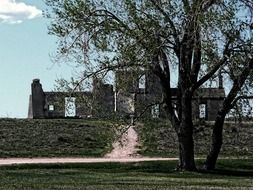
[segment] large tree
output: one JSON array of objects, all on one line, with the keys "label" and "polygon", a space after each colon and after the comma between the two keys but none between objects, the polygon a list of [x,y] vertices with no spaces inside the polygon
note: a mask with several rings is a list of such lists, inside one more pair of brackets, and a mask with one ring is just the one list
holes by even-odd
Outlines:
[{"label": "large tree", "polygon": [[[120,68],[141,67],[151,70],[160,80],[163,91],[163,102],[169,118],[178,136],[180,168],[184,170],[195,170],[192,111],[192,98],[195,91],[219,72],[224,73],[230,80],[231,87],[223,104],[217,112],[217,118],[214,125],[210,151],[205,165],[207,169],[214,169],[215,165],[222,143],[222,132],[225,116],[240,98],[238,94],[245,85],[245,82],[252,73],[252,18],[253,2],[244,0],[125,0],[45,0],[49,8],[47,15],[51,20],[50,33],[59,37],[59,44],[57,54],[61,60],[74,61],[81,63],[85,66],[84,78],[96,74],[103,74],[111,70]],[[171,98],[171,73],[173,67],[177,69],[177,85],[178,89],[176,109]]]}]

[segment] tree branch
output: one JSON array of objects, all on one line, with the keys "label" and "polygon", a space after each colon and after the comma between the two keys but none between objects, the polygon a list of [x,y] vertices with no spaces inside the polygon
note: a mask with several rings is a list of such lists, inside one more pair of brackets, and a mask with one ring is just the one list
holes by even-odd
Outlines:
[{"label": "tree branch", "polygon": [[185,12],[187,13],[190,9],[190,5],[188,0],[182,0],[184,7]]},{"label": "tree branch", "polygon": [[199,27],[197,33],[196,31],[196,35],[194,51],[193,57],[194,56],[192,68],[191,73],[191,79],[193,84],[197,82],[198,78],[198,76],[201,66],[201,61],[202,51],[201,44],[200,33],[199,29],[200,31]]},{"label": "tree branch", "polygon": [[226,114],[227,112],[228,114],[229,110],[233,108],[236,103],[240,98],[240,95],[237,99],[236,97],[238,93],[244,84],[246,79],[247,79],[250,73],[252,72],[253,68],[253,59],[251,59],[248,63],[244,63],[247,64],[243,70],[240,74],[234,81],[232,88],[229,93],[227,97],[225,99],[223,105],[222,112]]},{"label": "tree branch", "polygon": [[243,96],[244,95],[241,96],[237,96],[231,104],[233,108],[234,107],[238,101],[243,99],[248,100],[253,99],[253,96],[245,96],[247,95]]},{"label": "tree branch", "polygon": [[192,89],[193,91],[200,87],[202,85],[214,75],[227,61],[228,58],[231,52],[229,49],[229,48],[231,41],[228,41],[228,42],[225,46],[223,53],[223,57],[209,72],[195,83],[193,84]]},{"label": "tree branch", "polygon": [[175,111],[172,102],[171,90],[170,81],[170,70],[168,61],[166,53],[162,50],[160,52],[160,56],[162,60],[162,69],[159,63],[159,57],[158,55],[154,56],[153,61],[153,71],[160,80],[164,95],[164,101],[166,105],[165,109],[166,109],[169,115],[169,118],[171,122],[175,124],[175,125],[172,126],[178,126],[179,120],[175,113]]},{"label": "tree branch", "polygon": [[180,42],[177,30],[174,23],[170,17],[171,16],[167,14],[159,5],[156,0],[151,0],[152,4],[160,11],[165,18],[166,21],[170,24],[173,34],[174,39],[176,43],[176,47],[177,45],[178,47]]},{"label": "tree branch", "polygon": [[210,0],[206,1],[204,0],[201,2],[203,2],[202,6],[201,6],[203,11],[207,11],[211,6],[219,2],[219,0]]}]

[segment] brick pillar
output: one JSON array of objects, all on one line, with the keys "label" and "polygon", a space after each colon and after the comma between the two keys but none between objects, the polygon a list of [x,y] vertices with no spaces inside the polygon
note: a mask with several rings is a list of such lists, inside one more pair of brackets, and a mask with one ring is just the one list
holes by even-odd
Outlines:
[{"label": "brick pillar", "polygon": [[218,75],[219,79],[219,89],[223,89],[223,78],[221,70],[219,73],[219,77]]},{"label": "brick pillar", "polygon": [[45,95],[43,91],[42,86],[39,79],[34,79],[31,86],[32,96],[32,111],[33,117],[34,119],[45,118],[44,108],[45,104]]}]

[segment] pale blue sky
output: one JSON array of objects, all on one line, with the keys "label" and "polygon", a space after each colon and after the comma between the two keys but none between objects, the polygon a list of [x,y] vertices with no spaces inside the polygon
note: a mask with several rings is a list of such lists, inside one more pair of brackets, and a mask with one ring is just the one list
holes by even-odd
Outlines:
[{"label": "pale blue sky", "polygon": [[[47,34],[47,27],[50,22],[41,16],[40,15],[40,10],[46,9],[43,0],[0,0],[0,117],[14,117],[23,118],[27,117],[29,96],[32,79],[39,78],[43,86],[44,90],[49,91],[53,89],[55,79],[62,77],[69,78],[74,69],[64,64],[54,66],[49,55],[56,50],[56,40],[54,37]],[[1,2],[9,6],[1,6]],[[32,9],[29,5],[35,6]],[[22,2],[26,4],[18,4]]]}]

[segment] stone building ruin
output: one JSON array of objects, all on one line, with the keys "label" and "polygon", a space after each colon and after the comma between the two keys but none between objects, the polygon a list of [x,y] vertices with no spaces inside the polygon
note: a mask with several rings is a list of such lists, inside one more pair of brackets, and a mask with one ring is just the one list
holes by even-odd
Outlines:
[{"label": "stone building ruin", "polygon": [[[97,78],[93,80],[93,88],[91,91],[81,92],[75,92],[71,93],[67,92],[44,92],[39,79],[34,79],[31,86],[31,93],[29,103],[28,118],[32,118],[36,119],[43,118],[64,118],[68,117],[77,118],[87,118],[91,117],[96,118],[125,117],[139,117],[137,116],[152,118],[165,118],[166,114],[161,105],[162,95],[162,90],[159,79],[152,72],[145,70],[125,69],[115,71],[115,86],[110,84],[106,84],[101,80]],[[196,91],[192,100],[193,118],[195,120],[203,119],[211,121],[215,120],[216,115],[219,108],[223,102],[225,97],[225,92],[222,84],[222,80],[220,76],[219,81],[219,86],[216,88],[201,88]],[[177,99],[177,88],[171,88],[173,101]]]},{"label": "stone building ruin", "polygon": [[105,84],[100,80],[93,80],[93,91],[77,92],[44,92],[41,84],[39,79],[34,79],[31,86],[31,94],[29,99],[29,103],[28,118],[38,119],[47,118],[62,118],[69,117],[76,118],[99,117],[109,117],[114,109],[114,97],[113,86],[109,84]]}]

